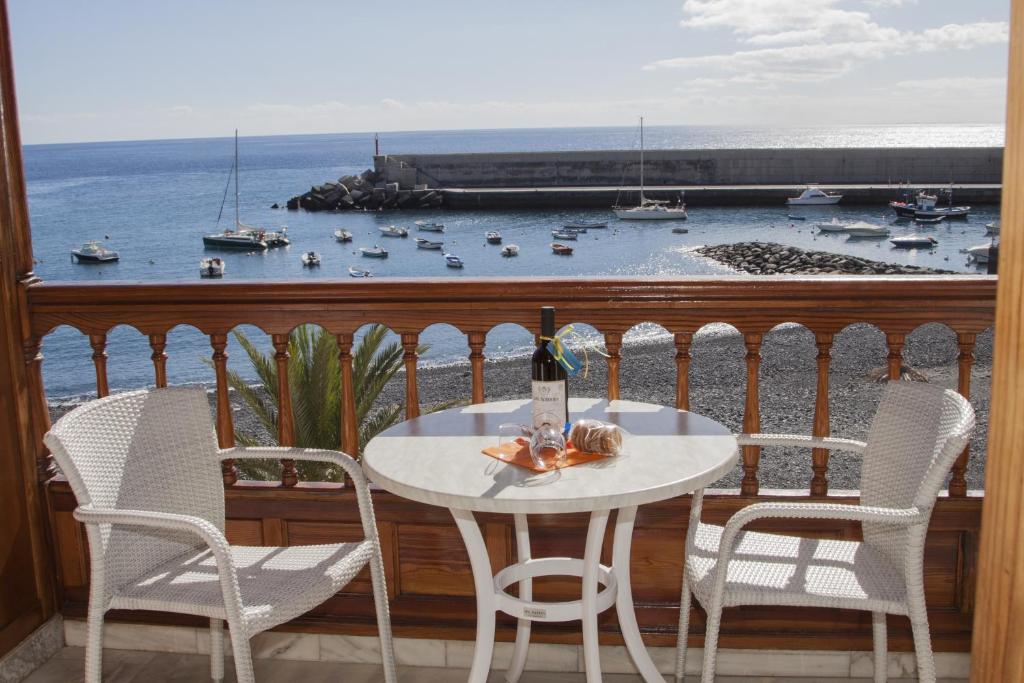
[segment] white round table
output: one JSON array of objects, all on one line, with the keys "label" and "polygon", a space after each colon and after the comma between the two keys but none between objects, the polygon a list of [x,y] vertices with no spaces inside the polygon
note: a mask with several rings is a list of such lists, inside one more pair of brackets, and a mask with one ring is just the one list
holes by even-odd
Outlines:
[{"label": "white round table", "polygon": [[[492,655],[498,609],[520,620],[507,681],[516,683],[526,662],[531,622],[581,620],[588,683],[600,682],[597,615],[615,604],[623,639],[637,668],[647,683],[664,681],[647,653],[638,629],[632,599],[629,566],[632,532],[638,505],[667,499],[700,490],[730,471],[738,457],[737,440],[725,426],[699,415],[656,405],[625,401],[570,399],[571,419],[594,418],[620,425],[626,432],[623,455],[546,473],[537,473],[484,455],[481,449],[496,445],[499,424],[531,422],[529,399],[472,405],[429,414],[395,425],[371,440],[364,449],[363,468],[373,482],[392,493],[416,501],[449,508],[464,539],[473,571],[477,605],[476,647],[469,677],[470,683],[481,683],[487,680]],[[583,559],[554,557],[535,559],[531,557],[527,514],[591,513]],[[488,553],[473,512],[514,514],[518,562],[492,576]],[[565,602],[532,601],[532,578],[553,575],[582,577],[582,599]],[[610,511],[617,509],[611,567],[600,564],[601,548]],[[519,597],[507,593],[507,587],[519,583]]]}]

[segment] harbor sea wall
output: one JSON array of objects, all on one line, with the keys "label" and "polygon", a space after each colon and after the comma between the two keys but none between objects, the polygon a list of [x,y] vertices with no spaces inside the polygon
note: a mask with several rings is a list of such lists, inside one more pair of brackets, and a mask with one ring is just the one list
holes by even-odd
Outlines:
[{"label": "harbor sea wall", "polygon": [[[909,182],[917,186],[934,186],[952,183],[994,185],[1001,183],[1003,149],[999,147],[972,148],[954,147],[946,148],[868,148],[651,150],[645,153],[645,184],[653,186],[688,186],[801,185],[811,183],[827,185],[885,185]],[[639,155],[637,150],[607,151],[382,155],[374,158],[376,172],[388,183],[398,183],[400,189],[412,189],[417,185],[435,188],[517,188],[614,187],[639,184]]]}]

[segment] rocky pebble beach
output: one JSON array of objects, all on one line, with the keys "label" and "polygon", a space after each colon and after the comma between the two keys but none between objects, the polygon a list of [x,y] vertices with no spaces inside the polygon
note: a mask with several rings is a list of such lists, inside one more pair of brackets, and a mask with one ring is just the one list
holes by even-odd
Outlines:
[{"label": "rocky pebble beach", "polygon": [[890,275],[952,274],[952,271],[874,261],[849,255],[807,250],[775,243],[750,242],[698,247],[695,252],[746,273],[761,275],[794,274],[845,274]]}]

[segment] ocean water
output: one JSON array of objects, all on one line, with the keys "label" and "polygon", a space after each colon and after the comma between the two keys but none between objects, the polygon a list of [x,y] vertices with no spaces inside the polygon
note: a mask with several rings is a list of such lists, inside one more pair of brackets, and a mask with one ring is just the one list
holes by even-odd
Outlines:
[{"label": "ocean water", "polygon": [[[372,269],[376,276],[438,276],[607,275],[653,277],[728,273],[726,269],[692,253],[695,246],[750,240],[774,241],[804,248],[848,253],[880,260],[973,272],[960,250],[985,241],[983,224],[999,218],[997,206],[978,207],[968,221],[943,224],[933,231],[941,245],[933,251],[895,250],[889,244],[814,234],[813,221],[789,222],[785,207],[694,208],[686,224],[689,234],[673,235],[669,225],[617,222],[609,211],[442,211],[365,214],[309,214],[268,208],[312,186],[372,166],[373,138],[369,133],[240,138],[241,214],[244,222],[271,228],[287,225],[292,246],[259,254],[224,253],[228,280],[259,279],[346,278],[349,264]],[[24,156],[37,273],[51,281],[198,280],[197,263],[206,254],[200,236],[214,230],[234,152],[232,137],[218,139],[149,141],[25,146]],[[773,129],[752,127],[648,127],[644,135],[649,148],[937,146],[1003,145],[1003,126],[902,126]],[[601,128],[410,132],[381,134],[383,153],[626,149],[638,146],[635,128]],[[44,375],[50,399],[87,394],[95,389],[87,340],[75,330],[61,327],[44,340]],[[116,389],[151,385],[153,380],[147,340],[130,328],[116,328],[108,340],[110,383]],[[210,354],[208,340],[194,330],[178,328],[168,336],[168,372],[171,383],[210,382],[213,372],[201,361]],[[381,237],[377,227],[393,223],[409,226],[418,219],[444,222],[446,250],[459,254],[467,265],[461,272],[446,268],[440,253],[416,249],[413,240]],[[469,352],[464,337],[447,326],[430,327],[421,338],[432,347],[423,357],[424,364],[463,362]],[[571,220],[610,220],[609,228],[581,235],[572,258],[550,253],[551,229]],[[533,338],[523,329],[509,325],[496,328],[488,335],[488,358],[527,353]],[[122,255],[115,265],[72,264],[68,250],[91,238],[103,240]],[[814,210],[814,218],[892,222],[883,207],[837,207]],[[500,229],[506,242],[520,245],[520,258],[501,259],[498,247],[485,244],[484,231]],[[359,258],[357,247],[383,243],[392,255],[385,260]],[[312,249],[321,252],[323,267],[303,269],[299,254]],[[229,346],[230,367],[250,376],[239,347]],[[627,340],[655,339],[663,330],[641,325]],[[341,226],[355,233],[353,244],[335,243],[331,233]],[[230,190],[221,228],[234,220]],[[896,235],[910,230],[895,226]]]}]

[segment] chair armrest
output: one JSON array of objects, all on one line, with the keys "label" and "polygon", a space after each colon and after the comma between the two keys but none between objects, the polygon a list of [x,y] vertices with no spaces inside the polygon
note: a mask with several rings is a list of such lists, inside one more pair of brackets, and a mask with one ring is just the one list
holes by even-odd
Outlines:
[{"label": "chair armrest", "polygon": [[737,439],[740,446],[791,446],[811,448],[823,448],[831,450],[839,450],[862,454],[867,446],[865,442],[848,439],[828,437],[816,437],[801,435],[777,434],[739,434]]},{"label": "chair armrest", "polygon": [[732,530],[738,531],[755,520],[771,518],[810,519],[830,519],[880,523],[898,526],[909,526],[925,520],[925,515],[916,507],[898,509],[894,508],[833,503],[799,502],[764,502],[747,506],[736,513],[729,519],[725,527],[726,533]]}]

